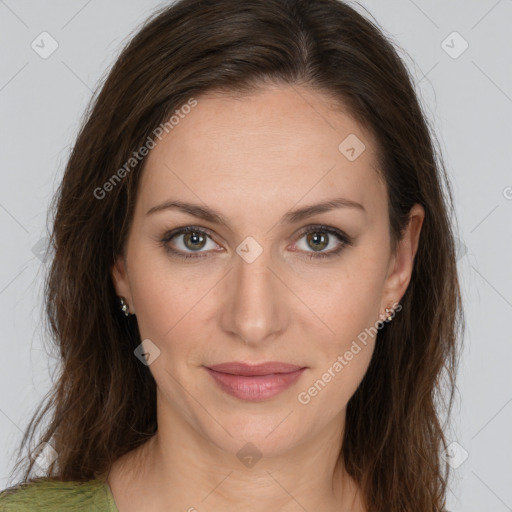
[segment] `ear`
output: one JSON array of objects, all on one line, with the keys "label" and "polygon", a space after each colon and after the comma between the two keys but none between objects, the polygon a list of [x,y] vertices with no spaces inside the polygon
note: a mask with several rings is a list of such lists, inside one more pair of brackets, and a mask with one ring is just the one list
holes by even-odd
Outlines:
[{"label": "ear", "polygon": [[126,262],[123,256],[118,256],[114,264],[111,269],[111,275],[114,287],[117,295],[125,298],[128,304],[130,313],[135,314],[131,291],[127,271]]},{"label": "ear", "polygon": [[424,209],[420,204],[415,204],[411,209],[409,215],[409,221],[404,233],[403,237],[398,244],[396,252],[391,259],[384,287],[382,311],[387,307],[399,302],[403,296],[410,282],[413,268],[414,259],[418,248],[421,229],[422,227],[425,214]]}]

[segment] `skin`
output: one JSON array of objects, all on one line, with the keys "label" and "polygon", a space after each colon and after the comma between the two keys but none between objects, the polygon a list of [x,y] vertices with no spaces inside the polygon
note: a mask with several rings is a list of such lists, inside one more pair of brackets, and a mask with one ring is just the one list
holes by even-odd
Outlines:
[{"label": "skin", "polygon": [[[382,318],[385,308],[400,301],[409,284],[425,210],[418,204],[412,208],[410,222],[395,254],[391,252],[386,188],[376,172],[376,146],[373,137],[330,98],[309,88],[273,85],[243,97],[209,93],[198,98],[198,105],[151,150],[141,179],[133,221],[124,257],[119,257],[111,272],[117,294],[126,298],[131,314],[136,314],[142,339],[151,339],[161,352],[149,366],[157,385],[158,432],[150,441],[115,461],[107,479],[120,512],[145,510],[232,511],[365,510],[358,488],[338,461],[347,404],[367,370],[376,340],[372,336],[352,360],[307,404],[298,402],[298,394],[309,389],[350,347],[359,334]],[[202,367],[229,361],[259,362],[280,361],[308,367],[296,384],[277,396],[262,402],[248,402],[225,394]],[[317,223],[339,229],[354,239],[332,258],[308,259],[316,247],[301,230]],[[365,211],[344,206],[292,224],[279,224],[280,217],[291,210],[342,196],[363,205]],[[151,208],[172,199],[207,205],[226,217],[227,227],[172,209],[146,215]],[[210,236],[202,246],[180,234],[166,244],[183,253],[208,255],[204,258],[184,259],[169,254],[161,241],[167,231],[186,226],[204,228]],[[355,134],[367,149],[352,162],[337,147],[350,134]],[[238,255],[235,249],[250,235],[264,250],[251,264]],[[253,467],[246,467],[235,454],[250,441],[263,455]],[[320,252],[330,252],[340,245],[336,235],[315,230],[330,239]]]}]

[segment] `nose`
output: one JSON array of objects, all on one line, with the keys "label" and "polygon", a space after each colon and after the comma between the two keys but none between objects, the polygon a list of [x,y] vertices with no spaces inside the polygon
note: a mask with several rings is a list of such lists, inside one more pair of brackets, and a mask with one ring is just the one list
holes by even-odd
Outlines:
[{"label": "nose", "polygon": [[290,292],[278,276],[279,272],[273,269],[269,251],[264,250],[252,263],[237,255],[233,264],[234,265],[224,284],[223,301],[221,316],[221,328],[227,332],[249,345],[260,345],[272,342],[284,332],[288,323],[288,318],[290,310],[287,306]]}]

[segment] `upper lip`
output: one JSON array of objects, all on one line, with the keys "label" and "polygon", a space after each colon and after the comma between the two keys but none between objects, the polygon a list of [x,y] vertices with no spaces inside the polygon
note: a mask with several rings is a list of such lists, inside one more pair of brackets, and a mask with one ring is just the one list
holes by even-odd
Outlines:
[{"label": "upper lip", "polygon": [[214,371],[228,374],[244,376],[259,376],[280,373],[291,373],[304,368],[300,366],[290,364],[282,362],[268,362],[257,364],[249,364],[241,362],[228,362],[206,367]]}]

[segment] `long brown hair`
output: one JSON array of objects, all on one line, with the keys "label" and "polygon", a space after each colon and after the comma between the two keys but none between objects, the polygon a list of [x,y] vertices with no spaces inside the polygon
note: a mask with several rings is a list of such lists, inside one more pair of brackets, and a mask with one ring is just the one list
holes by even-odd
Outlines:
[{"label": "long brown hair", "polygon": [[[66,481],[86,481],[106,472],[114,460],[149,439],[156,431],[156,384],[150,372],[132,353],[141,342],[136,317],[124,318],[109,273],[117,255],[122,254],[133,213],[137,189],[145,158],[139,158],[126,165],[178,108],[212,89],[245,94],[267,84],[305,85],[337,99],[354,118],[376,135],[380,170],[387,186],[391,236],[395,248],[414,204],[419,202],[426,211],[410,284],[402,300],[402,311],[379,333],[375,351],[366,376],[349,402],[341,457],[347,470],[360,485],[369,510],[430,512],[444,508],[448,469],[440,454],[446,447],[443,419],[451,409],[463,316],[454,247],[453,200],[438,144],[419,103],[410,76],[393,45],[376,25],[339,0],[181,0],[156,12],[125,47],[91,105],[69,159],[55,202],[51,244],[55,252],[46,281],[46,310],[49,330],[62,358],[57,381],[32,418],[19,449],[20,453],[48,414],[49,423],[37,440],[50,443],[59,455],[45,476]],[[29,482],[34,463],[29,455],[17,461],[26,464],[23,482]],[[104,186],[123,167],[120,178]]]}]

